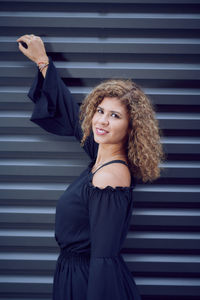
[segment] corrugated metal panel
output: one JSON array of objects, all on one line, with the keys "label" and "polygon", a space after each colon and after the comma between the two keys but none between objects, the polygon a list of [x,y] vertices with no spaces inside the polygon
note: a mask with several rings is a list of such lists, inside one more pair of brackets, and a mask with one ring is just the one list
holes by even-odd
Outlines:
[{"label": "corrugated metal panel", "polygon": [[140,1],[134,0],[92,0],[58,1],[9,1],[1,1],[0,22],[0,115],[1,119],[0,130],[0,224],[1,249],[0,254],[0,299],[27,300],[51,299],[52,276],[58,251],[54,238],[54,222],[56,201],[66,188],[87,164],[88,159],[73,137],[61,137],[49,134],[29,121],[33,105],[27,97],[27,92],[36,71],[35,66],[19,53],[16,38],[23,34],[32,33],[43,37],[49,54],[53,59],[61,75],[79,103],[95,84],[104,78],[117,77],[131,78],[141,85],[154,103],[163,134],[162,140],[167,154],[167,160],[163,165],[162,177],[152,184],[137,184],[135,191],[135,207],[129,232],[123,248],[123,255],[138,285],[143,299],[154,300],[176,299],[191,300],[200,298],[200,163],[199,159],[200,145],[199,127],[200,123],[200,91],[199,87],[200,71],[200,1],[172,0],[144,0]]}]

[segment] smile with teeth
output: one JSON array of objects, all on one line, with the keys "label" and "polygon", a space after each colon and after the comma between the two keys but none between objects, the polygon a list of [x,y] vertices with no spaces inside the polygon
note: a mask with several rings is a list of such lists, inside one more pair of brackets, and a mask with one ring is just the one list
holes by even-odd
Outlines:
[{"label": "smile with teeth", "polygon": [[103,135],[108,133],[109,132],[103,129],[97,128],[96,129],[96,133],[100,135]]}]

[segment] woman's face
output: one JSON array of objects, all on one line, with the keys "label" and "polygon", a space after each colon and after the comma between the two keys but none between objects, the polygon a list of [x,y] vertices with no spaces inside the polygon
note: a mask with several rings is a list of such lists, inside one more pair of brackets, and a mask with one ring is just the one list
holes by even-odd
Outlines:
[{"label": "woman's face", "polygon": [[92,120],[92,128],[94,135],[94,139],[97,143],[108,144],[115,144],[124,143],[126,139],[128,132],[129,118],[126,107],[116,98],[106,97],[102,101],[97,108]]}]

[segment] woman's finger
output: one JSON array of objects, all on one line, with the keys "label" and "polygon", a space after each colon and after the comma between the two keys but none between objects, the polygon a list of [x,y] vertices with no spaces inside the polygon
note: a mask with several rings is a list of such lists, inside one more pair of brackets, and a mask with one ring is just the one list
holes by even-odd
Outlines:
[{"label": "woman's finger", "polygon": [[31,39],[32,38],[31,35],[26,35],[24,36],[28,39]]},{"label": "woman's finger", "polygon": [[23,46],[22,45],[20,42],[18,43],[19,49],[24,55],[27,55],[27,49]]},{"label": "woman's finger", "polygon": [[18,38],[17,41],[27,41],[32,39],[35,38],[35,35],[31,34],[32,35],[26,35],[28,34],[24,35]]},{"label": "woman's finger", "polygon": [[28,44],[28,43],[30,40],[30,38],[29,38],[25,35],[17,39],[17,42],[24,42]]}]

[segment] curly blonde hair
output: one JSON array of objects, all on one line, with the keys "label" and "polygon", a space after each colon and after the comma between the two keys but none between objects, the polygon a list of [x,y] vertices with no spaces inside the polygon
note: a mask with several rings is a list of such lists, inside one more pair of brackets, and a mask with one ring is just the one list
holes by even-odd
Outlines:
[{"label": "curly blonde hair", "polygon": [[164,157],[163,147],[160,141],[161,130],[159,128],[158,121],[155,117],[154,107],[148,98],[137,84],[130,80],[117,80],[108,80],[96,86],[84,100],[80,108],[80,119],[83,132],[83,137],[81,143],[83,146],[92,129],[92,118],[99,104],[103,101],[104,97],[118,98],[120,102],[124,104],[127,109],[129,120],[130,133],[128,138],[126,146],[125,144],[130,170],[135,177],[142,180],[143,182],[152,181],[160,177],[160,169],[159,165]]}]

